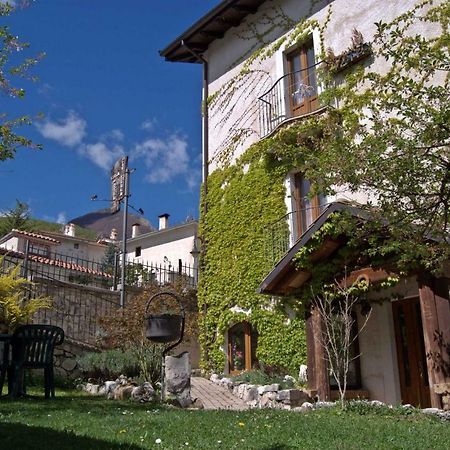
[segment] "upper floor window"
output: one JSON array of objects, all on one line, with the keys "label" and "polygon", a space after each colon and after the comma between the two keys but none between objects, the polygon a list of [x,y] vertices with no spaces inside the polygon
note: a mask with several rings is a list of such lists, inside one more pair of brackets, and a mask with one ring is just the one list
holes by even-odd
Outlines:
[{"label": "upper floor window", "polygon": [[135,248],[135,257],[140,257],[141,255],[141,246],[139,246]]},{"label": "upper floor window", "polygon": [[300,116],[317,110],[319,105],[318,102],[317,87],[313,41],[311,40],[306,44],[287,55],[288,85],[288,91],[291,113],[292,116]]}]

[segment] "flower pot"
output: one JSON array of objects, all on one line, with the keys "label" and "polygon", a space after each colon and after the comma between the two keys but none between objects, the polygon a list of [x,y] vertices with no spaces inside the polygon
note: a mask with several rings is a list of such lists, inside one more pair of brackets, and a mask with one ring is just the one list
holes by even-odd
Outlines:
[{"label": "flower pot", "polygon": [[182,316],[173,314],[153,314],[146,317],[146,338],[156,343],[166,343],[180,339],[181,330]]}]

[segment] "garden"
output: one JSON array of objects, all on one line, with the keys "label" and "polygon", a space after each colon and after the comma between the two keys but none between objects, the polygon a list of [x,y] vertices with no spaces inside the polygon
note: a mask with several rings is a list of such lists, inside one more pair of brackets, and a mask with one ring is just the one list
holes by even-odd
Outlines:
[{"label": "garden", "polygon": [[57,398],[46,402],[35,388],[30,391],[40,397],[15,400],[1,400],[0,405],[0,438],[4,449],[117,449],[121,448],[132,449],[258,449],[262,450],[315,449],[447,449],[450,441],[450,425],[437,418],[420,413],[413,409],[375,406],[360,402],[349,403],[345,410],[338,408],[329,408],[302,413],[290,411],[270,410],[226,411],[184,410],[149,403],[143,404],[127,401],[113,401],[91,396],[72,390],[57,390]]}]

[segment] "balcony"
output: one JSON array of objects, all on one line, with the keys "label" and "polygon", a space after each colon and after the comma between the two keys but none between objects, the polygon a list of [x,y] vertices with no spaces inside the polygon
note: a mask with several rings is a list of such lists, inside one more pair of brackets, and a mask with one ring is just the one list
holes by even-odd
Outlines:
[{"label": "balcony", "polygon": [[316,68],[322,62],[319,62],[311,66],[292,72],[286,74],[277,80],[273,86],[265,93],[258,98],[259,102],[259,114],[261,138],[266,137],[275,131],[278,127],[284,123],[322,111],[325,108],[319,104],[316,79]]},{"label": "balcony", "polygon": [[293,240],[298,236],[291,236],[291,230],[294,230],[294,224],[296,220],[296,216],[297,212],[292,212],[285,215],[276,221],[267,225],[264,230],[264,244],[265,260],[267,265],[266,269],[268,273],[288,250],[289,250],[293,243]]}]

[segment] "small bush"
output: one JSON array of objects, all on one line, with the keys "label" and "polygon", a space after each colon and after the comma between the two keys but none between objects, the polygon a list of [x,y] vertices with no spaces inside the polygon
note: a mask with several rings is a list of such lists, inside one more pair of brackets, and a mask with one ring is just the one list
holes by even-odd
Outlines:
[{"label": "small bush", "polygon": [[122,374],[128,377],[135,377],[139,375],[139,362],[136,356],[131,352],[127,352],[117,349],[111,349],[99,353],[95,352],[87,353],[79,357],[77,360],[79,366],[84,375],[88,378],[93,378],[104,381],[108,380],[115,379]]}]

